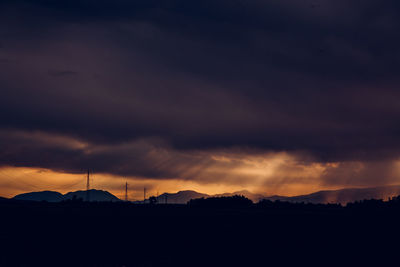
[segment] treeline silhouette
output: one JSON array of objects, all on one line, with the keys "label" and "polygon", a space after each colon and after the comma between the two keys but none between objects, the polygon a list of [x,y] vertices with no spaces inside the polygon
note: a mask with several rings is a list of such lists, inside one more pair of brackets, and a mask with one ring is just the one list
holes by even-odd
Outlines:
[{"label": "treeline silhouette", "polygon": [[235,196],[221,197],[200,198],[191,200],[186,204],[190,207],[194,207],[215,208],[231,208],[233,207],[238,208],[247,208],[252,206],[253,202],[249,199],[243,196],[239,195],[233,195]]},{"label": "treeline silhouette", "polygon": [[277,200],[273,201],[266,199],[261,200],[255,203],[251,200],[242,195],[235,195],[231,196],[227,196],[203,198],[192,199],[185,204],[173,204],[158,203],[156,197],[151,197],[144,203],[136,203],[124,201],[117,202],[105,201],[98,202],[94,201],[90,202],[86,202],[83,198],[79,198],[75,196],[71,199],[64,200],[60,202],[32,201],[16,200],[12,199],[0,198],[0,207],[4,208],[8,206],[33,206],[40,207],[53,206],[53,207],[70,205],[79,207],[80,206],[85,207],[89,206],[94,207],[106,207],[123,208],[132,207],[142,209],[155,209],[155,207],[181,208],[195,208],[222,209],[226,208],[241,209],[246,209],[282,210],[295,210],[299,211],[304,210],[324,211],[351,210],[367,210],[371,211],[377,209],[384,210],[400,208],[400,196],[392,197],[385,201],[381,199],[369,199],[358,201],[348,203],[344,205],[337,203],[319,203],[319,204],[303,202],[292,202]]},{"label": "treeline silhouette", "polygon": [[56,203],[21,201],[0,199],[0,266],[264,266],[386,266],[397,260],[398,248],[392,243],[400,241],[400,197],[394,197],[388,201],[376,200],[365,200],[344,205],[336,204],[318,204],[294,203],[264,200],[256,203],[242,196],[233,196],[190,200],[187,205],[160,204],[135,204],[128,202],[87,202],[77,199]]}]

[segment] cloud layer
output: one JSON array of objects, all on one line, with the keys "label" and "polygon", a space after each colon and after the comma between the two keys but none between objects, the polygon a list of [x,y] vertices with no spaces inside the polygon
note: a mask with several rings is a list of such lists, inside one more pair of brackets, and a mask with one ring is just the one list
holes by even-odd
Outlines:
[{"label": "cloud layer", "polygon": [[[0,123],[1,165],[48,168],[58,171],[76,173],[89,167],[105,173],[157,179],[176,179],[232,183],[258,180],[242,170],[260,159],[281,159],[284,154],[292,160],[274,171],[275,183],[293,181],[291,173],[301,173],[304,181],[307,177],[316,183],[335,185],[363,185],[395,182],[396,174],[393,170],[399,156],[400,141],[399,75],[400,38],[397,33],[400,27],[398,1],[335,1],[331,0],[301,1],[282,0],[278,1],[167,1],[65,1],[13,0],[0,3]],[[296,169],[313,167],[313,171],[302,172]],[[355,172],[357,165],[368,172]],[[254,159],[250,165],[243,163],[248,158]],[[264,182],[272,186],[271,179],[264,178]],[[217,161],[224,155],[229,161]],[[319,182],[314,181],[314,176],[319,176]]]}]

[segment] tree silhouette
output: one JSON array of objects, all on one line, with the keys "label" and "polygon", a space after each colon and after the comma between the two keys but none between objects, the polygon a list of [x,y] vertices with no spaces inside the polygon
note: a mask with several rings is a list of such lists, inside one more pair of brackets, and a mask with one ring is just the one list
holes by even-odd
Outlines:
[{"label": "tree silhouette", "polygon": [[149,199],[149,203],[152,205],[157,204],[157,198],[155,196],[151,196]]},{"label": "tree silhouette", "polygon": [[253,205],[253,202],[249,199],[243,196],[239,195],[234,195],[236,196],[226,197],[217,197],[203,198],[193,199],[188,202],[188,205],[192,207],[197,207],[218,208],[232,208],[245,207],[249,207]]}]

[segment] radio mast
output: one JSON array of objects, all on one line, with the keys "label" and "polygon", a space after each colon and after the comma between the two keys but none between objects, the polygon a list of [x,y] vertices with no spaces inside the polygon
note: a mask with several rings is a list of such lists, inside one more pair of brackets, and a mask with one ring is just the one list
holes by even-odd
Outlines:
[{"label": "radio mast", "polygon": [[90,173],[88,168],[87,175],[87,179],[86,194],[86,201],[88,201],[89,203],[90,199]]},{"label": "radio mast", "polygon": [[125,201],[128,201],[128,184],[126,181],[125,188]]}]

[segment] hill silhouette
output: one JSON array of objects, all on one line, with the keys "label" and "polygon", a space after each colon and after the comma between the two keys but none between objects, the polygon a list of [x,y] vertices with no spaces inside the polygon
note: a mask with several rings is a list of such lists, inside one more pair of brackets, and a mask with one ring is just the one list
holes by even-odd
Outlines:
[{"label": "hill silhouette", "polygon": [[307,203],[312,203],[316,204],[321,203],[338,203],[342,204],[369,199],[382,199],[386,200],[392,197],[400,195],[400,186],[396,185],[397,186],[387,186],[368,188],[353,188],[336,190],[332,190],[320,191],[306,195],[302,195],[290,197],[280,196],[274,196],[263,198],[265,199],[273,201],[277,200],[298,203],[302,202]]},{"label": "hill silhouette", "polygon": [[[79,199],[86,200],[87,191],[77,191],[71,192],[64,194],[64,195],[58,192],[52,191],[42,191],[40,192],[33,192],[16,195],[16,196],[12,198],[16,200],[35,201],[60,202],[66,200]],[[115,196],[107,191],[91,189],[89,191],[90,201],[100,201],[98,202],[107,201],[120,201],[120,199]]]},{"label": "hill silhouette", "polygon": [[[121,200],[112,194],[107,191],[91,189],[92,190],[89,190],[90,201],[97,201],[101,202],[105,201],[106,202],[111,201],[115,202],[116,201],[121,201]],[[67,200],[71,200],[75,198],[77,199],[81,199],[86,200],[87,192],[88,191],[79,190],[81,191],[70,192],[64,195],[64,199]]]},{"label": "hill silhouette", "polygon": [[36,201],[37,201],[58,202],[63,201],[64,197],[61,193],[53,191],[43,191],[39,192],[33,192],[20,194],[13,197],[13,199],[17,200]]},{"label": "hill silhouette", "polygon": [[254,202],[258,202],[266,197],[260,194],[255,194],[247,190],[237,191],[230,193],[226,193],[210,195],[209,194],[201,193],[191,190],[186,190],[184,191],[180,191],[176,193],[164,193],[157,197],[157,203],[165,203],[176,204],[185,204],[189,201],[193,199],[201,198],[222,197],[239,196],[243,196],[249,199]]},{"label": "hill silhouette", "polygon": [[[156,198],[158,203],[179,204],[185,204],[192,199],[216,197],[226,197],[238,195],[243,196],[256,203],[264,199],[272,201],[278,200],[287,202],[302,203],[300,202],[317,204],[336,203],[345,204],[350,202],[359,201],[367,199],[382,199],[386,200],[395,196],[400,195],[400,185],[387,186],[368,188],[353,188],[345,189],[320,191],[309,194],[289,197],[276,195],[272,196],[264,196],[260,194],[255,194],[246,190],[238,191],[231,193],[227,193],[211,195],[197,192],[192,190],[186,190],[175,193],[164,193]],[[74,198],[86,200],[86,191],[82,190],[68,193],[64,195],[54,191],[33,192],[21,194],[14,197],[14,199],[19,200],[40,201],[57,202]],[[90,201],[121,201],[117,197],[107,191],[91,189],[90,192]],[[135,201],[135,203],[143,203],[143,201]]]},{"label": "hill silhouette", "polygon": [[212,197],[228,197],[237,195],[238,196],[243,196],[253,201],[253,202],[257,202],[265,198],[266,197],[260,194],[257,194],[250,192],[247,190],[242,190],[240,191],[236,191],[232,193],[228,193],[218,194],[212,195]]},{"label": "hill silhouette", "polygon": [[184,191],[180,191],[176,193],[164,193],[157,197],[157,202],[159,203],[180,204],[185,204],[192,199],[207,197],[210,195],[201,193],[191,190],[186,190]]},{"label": "hill silhouette", "polygon": [[[246,197],[254,202],[258,202],[264,199],[274,201],[279,200],[288,202],[301,203],[301,202],[318,204],[337,203],[344,204],[356,201],[359,201],[367,199],[382,199],[386,200],[395,196],[400,195],[400,185],[395,185],[393,186],[387,186],[367,188],[354,188],[334,190],[328,190],[320,191],[309,194],[294,196],[291,197],[275,195],[271,196],[264,196],[261,194],[257,194],[244,190],[231,193],[227,193],[211,195],[197,192],[192,190],[180,191],[176,193],[164,193],[157,198],[157,203],[165,203],[166,201],[171,204],[185,204],[192,199],[215,197],[226,197],[238,195]],[[141,204],[141,201],[136,202]]]}]

